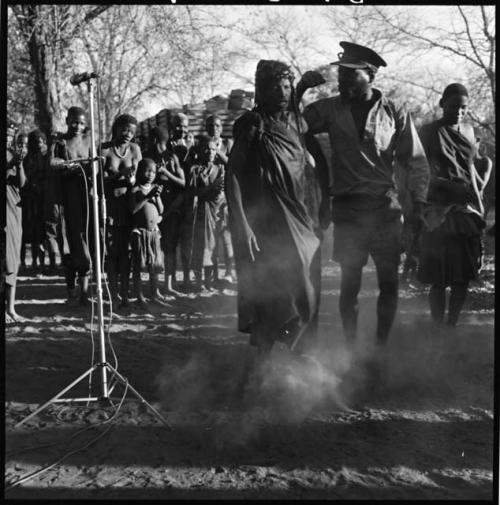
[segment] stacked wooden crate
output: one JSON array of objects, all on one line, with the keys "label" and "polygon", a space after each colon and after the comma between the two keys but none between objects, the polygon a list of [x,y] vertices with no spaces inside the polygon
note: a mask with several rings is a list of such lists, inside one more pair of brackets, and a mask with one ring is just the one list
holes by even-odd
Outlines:
[{"label": "stacked wooden crate", "polygon": [[173,116],[179,112],[184,112],[187,116],[189,120],[189,129],[195,137],[199,137],[205,134],[205,121],[210,115],[215,114],[220,118],[223,126],[222,137],[232,137],[232,130],[234,122],[241,115],[249,109],[232,110],[228,109],[212,112],[205,110],[186,108],[184,109],[164,109],[157,114],[140,122],[137,129],[137,135],[141,140],[142,143],[146,142],[151,130],[155,126],[160,126],[166,128],[170,131],[170,127]]},{"label": "stacked wooden crate", "polygon": [[223,127],[222,137],[231,137],[233,125],[235,120],[253,105],[254,93],[238,89],[232,90],[228,98],[222,95],[218,95],[200,104],[186,105],[181,108],[163,109],[155,115],[140,122],[137,129],[137,136],[143,145],[146,143],[152,128],[156,126],[167,128],[170,133],[173,116],[181,111],[188,116],[189,122],[189,128],[191,132],[195,137],[199,137],[205,134],[205,122],[208,116],[216,113],[221,119]]},{"label": "stacked wooden crate", "polygon": [[187,116],[189,120],[189,130],[195,137],[199,137],[205,133],[205,120],[208,115],[204,104],[200,104],[198,105],[184,106],[184,112]]}]

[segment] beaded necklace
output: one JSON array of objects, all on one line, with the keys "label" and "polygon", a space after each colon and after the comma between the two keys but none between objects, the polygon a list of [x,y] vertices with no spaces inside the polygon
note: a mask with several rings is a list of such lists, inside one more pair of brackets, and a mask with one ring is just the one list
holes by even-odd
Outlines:
[{"label": "beaded necklace", "polygon": [[121,159],[125,159],[130,148],[130,144],[127,144],[127,145],[123,154],[122,156],[118,151],[117,146],[113,145],[113,151],[116,155],[117,157]]}]

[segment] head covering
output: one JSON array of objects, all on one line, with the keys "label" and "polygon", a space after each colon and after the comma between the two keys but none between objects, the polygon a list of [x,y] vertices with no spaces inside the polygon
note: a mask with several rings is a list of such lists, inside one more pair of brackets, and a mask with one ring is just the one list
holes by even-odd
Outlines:
[{"label": "head covering", "polygon": [[262,97],[264,90],[274,83],[284,78],[288,78],[293,85],[294,75],[290,67],[284,63],[276,60],[260,60],[257,65],[255,77],[255,100],[258,105],[262,101],[258,99]]},{"label": "head covering", "polygon": [[443,94],[441,100],[443,101],[447,99],[449,97],[453,95],[465,96],[468,97],[469,95],[467,90],[465,86],[459,83],[452,83],[447,86],[443,92]]},{"label": "head covering", "polygon": [[380,66],[387,66],[387,63],[373,50],[365,46],[341,40],[340,45],[345,51],[338,53],[339,60],[331,63],[331,65],[338,65],[355,69],[363,69],[368,68],[375,72],[376,72]]}]

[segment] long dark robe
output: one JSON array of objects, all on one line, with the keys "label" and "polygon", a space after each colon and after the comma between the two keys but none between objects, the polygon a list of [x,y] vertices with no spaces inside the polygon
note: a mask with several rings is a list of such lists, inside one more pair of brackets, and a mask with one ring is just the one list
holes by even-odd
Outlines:
[{"label": "long dark robe", "polygon": [[421,136],[431,170],[431,179],[428,196],[429,206],[426,212],[427,225],[422,233],[419,271],[418,276],[421,282],[441,285],[445,286],[458,283],[465,283],[477,278],[481,263],[482,248],[481,235],[484,224],[480,211],[479,196],[474,190],[472,169],[476,150],[472,142],[456,130],[437,121],[423,127]]},{"label": "long dark robe", "polygon": [[[313,231],[313,224],[304,204],[305,174],[305,151],[292,114],[288,126],[264,113],[248,112],[238,119],[234,127],[235,143],[230,156],[227,176],[235,175],[240,185],[244,212],[249,225],[253,231],[260,249],[254,262],[249,258],[242,226],[231,208],[231,196],[228,194],[230,225],[233,241],[238,282],[238,330],[251,334],[250,343],[255,346],[263,339],[284,341],[291,346],[300,341],[317,312],[319,301],[315,266],[319,259],[319,240]],[[246,154],[246,162],[237,167],[234,160],[241,159],[240,149],[245,149],[250,139],[250,148]],[[253,134],[257,125],[257,134]]]}]

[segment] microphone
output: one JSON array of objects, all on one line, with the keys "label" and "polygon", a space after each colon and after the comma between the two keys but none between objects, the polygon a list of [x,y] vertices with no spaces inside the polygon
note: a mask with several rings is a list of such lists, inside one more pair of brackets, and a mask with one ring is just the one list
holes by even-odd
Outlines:
[{"label": "microphone", "polygon": [[83,72],[85,73],[74,74],[70,79],[70,83],[74,86],[86,81],[87,81],[93,78],[99,78],[98,74],[94,72],[89,73],[87,72]]}]

